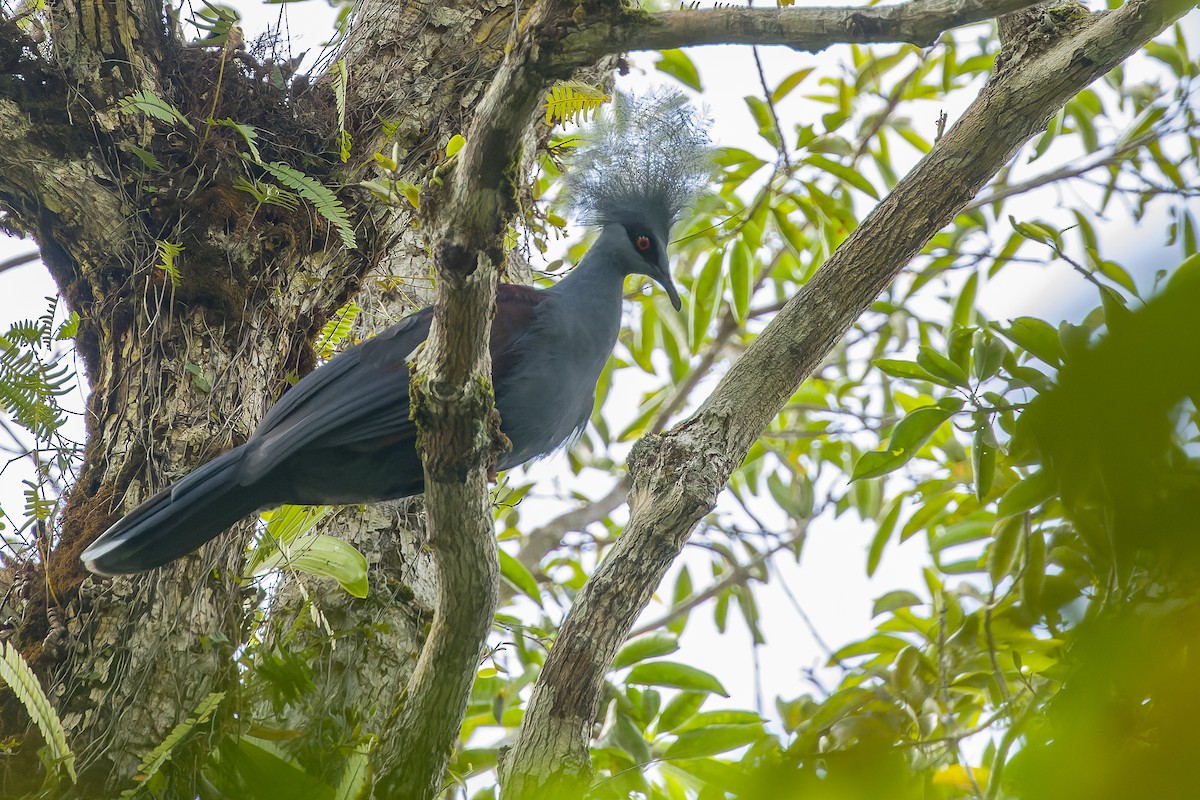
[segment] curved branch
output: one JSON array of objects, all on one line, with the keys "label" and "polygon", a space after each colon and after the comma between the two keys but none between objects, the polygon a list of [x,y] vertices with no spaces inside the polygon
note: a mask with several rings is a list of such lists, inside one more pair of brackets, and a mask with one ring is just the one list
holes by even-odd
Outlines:
[{"label": "curved branch", "polygon": [[799,385],[903,267],[1072,96],[1111,69],[1189,9],[1187,0],[1133,0],[1114,12],[1089,16],[1050,36],[1039,30],[1040,41],[1020,58],[1009,57],[958,122],[876,208],[746,350],[694,416],[662,436],[647,436],[636,445],[629,462],[631,519],[624,532],[578,596],[563,625],[530,700],[516,747],[501,766],[505,781],[503,798],[581,796],[589,779],[588,740],[605,675],[616,652],[698,520],[711,509],[734,468]]},{"label": "curved branch", "polygon": [[782,45],[798,50],[815,52],[838,43],[909,43],[923,47],[932,46],[943,32],[952,28],[983,21],[1032,5],[1033,0],[913,0],[896,5],[869,7],[822,7],[774,9],[726,8],[665,12],[651,15],[630,14],[626,22],[610,28],[607,22],[585,26],[585,30],[603,28],[603,36],[585,35],[579,47],[590,59],[606,54],[636,50],[655,50],[715,44]]},{"label": "curved branch", "polygon": [[409,685],[408,700],[396,729],[405,761],[379,780],[380,796],[420,799],[435,796],[456,738],[497,601],[499,566],[486,481],[502,438],[495,413],[488,345],[505,226],[515,211],[514,179],[524,132],[550,80],[565,76],[569,67],[556,58],[559,27],[570,22],[577,0],[544,0],[529,13],[520,40],[514,41],[478,107],[446,192],[423,202],[433,234],[431,245],[438,281],[431,332],[418,357],[411,386],[412,415],[418,426],[418,447],[424,466],[428,535],[437,566],[439,598],[434,621]]}]

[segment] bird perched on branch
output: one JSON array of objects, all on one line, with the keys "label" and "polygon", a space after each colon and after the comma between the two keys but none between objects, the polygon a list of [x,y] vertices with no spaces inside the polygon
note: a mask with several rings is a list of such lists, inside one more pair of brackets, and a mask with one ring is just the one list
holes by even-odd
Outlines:
[{"label": "bird perched on branch", "polygon": [[[546,290],[502,284],[498,289],[490,342],[496,407],[511,448],[498,457],[497,468],[507,469],[552,452],[581,431],[591,416],[597,379],[619,336],[624,279],[631,274],[647,275],[662,285],[677,311],[682,305],[671,278],[666,250],[670,228],[702,184],[708,169],[707,139],[682,95],[633,99],[618,95],[609,114],[597,120],[577,149],[563,186],[581,223],[600,227],[600,236],[572,272]],[[422,493],[425,479],[416,447],[416,427],[409,414],[409,361],[429,334],[432,311],[425,307],[371,339],[349,349],[303,378],[279,399],[247,442],[213,459],[149,499],[108,529],[81,556],[88,569],[101,574],[122,574],[151,569],[189,553],[252,512],[277,505],[367,503]]]}]

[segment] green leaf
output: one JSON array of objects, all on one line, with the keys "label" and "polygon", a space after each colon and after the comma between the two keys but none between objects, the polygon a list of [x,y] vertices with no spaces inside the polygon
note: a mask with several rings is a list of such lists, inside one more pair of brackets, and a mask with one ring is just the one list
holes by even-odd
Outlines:
[{"label": "green leaf", "polygon": [[1020,592],[1022,602],[1036,613],[1040,605],[1045,578],[1046,562],[1046,549],[1045,540],[1041,531],[1031,531],[1026,541],[1026,558],[1021,577]]},{"label": "green leaf", "polygon": [[893,359],[877,359],[871,363],[881,371],[890,376],[904,379],[930,382],[949,387],[953,387],[953,383],[936,376],[916,363],[908,361]]},{"label": "green leaf", "polygon": [[658,70],[674,78],[692,90],[699,92],[703,91],[698,71],[690,58],[683,50],[675,49],[661,51],[660,58],[655,64]]},{"label": "green leaf", "polygon": [[[142,786],[153,777],[169,759],[177,745],[197,727],[204,724],[216,710],[225,697],[226,692],[213,692],[206,696],[186,720],[175,725],[162,742],[142,759],[137,769],[137,779]],[[122,792],[121,798],[132,798],[138,794],[140,786]]]},{"label": "green leaf", "polygon": [[1012,516],[997,523],[993,529],[993,541],[989,547],[987,561],[988,571],[993,584],[998,584],[1010,571],[1014,563],[1024,526],[1024,519],[1019,516]]},{"label": "green leaf", "polygon": [[689,665],[666,661],[639,664],[633,667],[626,679],[626,684],[640,684],[662,686],[719,694],[724,697],[729,696],[719,681],[713,675]]},{"label": "green leaf", "polygon": [[693,758],[724,753],[754,743],[765,736],[761,723],[752,725],[712,725],[705,728],[687,731],[679,734],[674,742],[667,749],[663,757],[670,759],[679,758]]},{"label": "green leaf", "polygon": [[1104,259],[1096,259],[1095,264],[1096,270],[1134,295],[1138,294],[1137,287],[1132,277],[1125,269],[1115,262]]},{"label": "green leaf", "polygon": [[1134,120],[1130,127],[1113,148],[1115,152],[1122,150],[1135,141],[1148,134],[1156,123],[1166,114],[1167,108],[1162,105],[1148,105],[1143,110]]},{"label": "green leaf", "polygon": [[708,697],[708,692],[683,691],[676,695],[661,712],[655,728],[658,734],[669,732],[678,728],[693,718]]},{"label": "green leaf", "polygon": [[231,128],[241,135],[246,144],[252,159],[256,164],[261,164],[261,156],[256,143],[258,135],[257,130],[251,125],[236,122],[230,118],[212,119],[208,120],[212,124]]},{"label": "green leaf", "polygon": [[885,450],[869,452],[860,457],[853,470],[851,481],[877,477],[893,471],[911,460],[934,433],[955,411],[938,406],[926,406],[914,410],[905,416],[895,427]]},{"label": "green leaf", "polygon": [[998,328],[1001,334],[1039,359],[1054,367],[1062,366],[1063,352],[1057,330],[1044,320],[1031,317],[1020,317],[1012,320],[1009,326]]},{"label": "green leaf", "polygon": [[906,590],[895,590],[885,594],[877,599],[873,605],[872,617],[898,609],[921,605],[923,601],[913,592]]},{"label": "green leaf", "polygon": [[65,769],[72,783],[76,783],[75,756],[66,742],[66,732],[61,720],[33,671],[15,647],[8,642],[0,642],[0,680],[10,688],[37,727],[53,762]]},{"label": "green leaf", "polygon": [[968,326],[970,322],[970,316],[973,309],[978,288],[979,272],[973,272],[966,281],[955,304],[952,319],[953,324],[962,327]]},{"label": "green leaf", "polygon": [[55,334],[55,341],[61,341],[71,339],[75,337],[77,333],[81,319],[77,311],[72,310],[67,320],[62,323]]},{"label": "green leaf", "polygon": [[446,147],[446,153],[447,157],[452,157],[455,155],[462,149],[466,142],[464,137],[460,134],[455,134],[449,140]]},{"label": "green leaf", "polygon": [[742,239],[737,239],[729,249],[729,274],[733,297],[733,308],[735,317],[739,323],[744,322],[748,312],[751,294],[755,277],[751,265],[752,259],[750,249]]},{"label": "green leaf", "polygon": [[261,163],[263,168],[279,181],[310,202],[319,214],[334,226],[347,249],[356,249],[355,235],[345,208],[334,192],[315,179],[283,162]]},{"label": "green leaf", "polygon": [[1007,517],[1030,510],[1048,501],[1056,495],[1057,484],[1047,471],[1043,470],[1028,476],[1011,487],[1000,500],[997,511],[998,517]]},{"label": "green leaf", "polygon": [[976,378],[981,381],[986,380],[996,375],[1003,363],[1004,358],[1008,351],[1006,346],[988,331],[978,330],[973,335],[972,369]]},{"label": "green leaf", "polygon": [[[688,567],[684,565],[677,576],[672,596],[672,608],[680,607],[691,597],[693,590],[693,584]],[[684,614],[667,625],[667,629],[677,635],[681,634],[685,628],[689,615]]]},{"label": "green leaf", "polygon": [[873,576],[881,559],[884,550],[895,528],[902,506],[903,494],[894,498],[888,503],[887,510],[880,522],[876,533],[869,548],[866,568],[868,577]]},{"label": "green leaf", "polygon": [[717,309],[721,287],[723,254],[719,251],[714,251],[710,255],[700,273],[693,284],[689,306],[689,345],[693,353],[698,351]]},{"label": "green leaf", "polygon": [[340,307],[322,328],[315,341],[315,348],[322,359],[330,359],[336,354],[338,347],[349,335],[356,319],[361,312],[361,308],[351,300]]},{"label": "green leaf", "polygon": [[766,141],[777,149],[781,147],[779,136],[771,110],[767,103],[759,97],[751,95],[743,98],[758,127],[758,133]]},{"label": "green leaf", "polygon": [[949,358],[930,347],[922,345],[918,350],[917,363],[930,373],[958,387],[968,387],[969,379],[964,369]]},{"label": "green leaf", "polygon": [[1036,222],[1018,222],[1010,215],[1008,219],[1013,228],[1021,237],[1059,249],[1063,246],[1059,232],[1049,226]]},{"label": "green leaf", "polygon": [[136,156],[147,169],[158,171],[162,169],[161,163],[153,153],[147,150],[132,144],[127,143],[123,146]]},{"label": "green leaf", "polygon": [[856,188],[878,201],[879,196],[877,191],[869,181],[854,169],[817,154],[813,154],[804,158],[805,162],[834,176],[847,184]]},{"label": "green leaf", "polygon": [[647,634],[632,640],[623,645],[614,659],[611,669],[620,669],[651,658],[655,658],[673,653],[679,649],[678,638],[675,634],[665,631],[660,631]]},{"label": "green leaf", "polygon": [[540,589],[536,579],[525,565],[501,548],[499,552],[499,560],[501,575],[510,585],[540,606],[542,605]]},{"label": "green leaf", "polygon": [[148,91],[137,91],[118,102],[118,108],[122,110],[136,110],[146,115],[164,122],[179,123],[194,132],[195,128],[191,123],[179,110],[155,93]]},{"label": "green leaf", "polygon": [[291,545],[283,544],[279,550],[269,556],[260,563],[255,574],[259,574],[275,568],[288,567],[318,577],[334,578],[353,597],[364,598],[368,593],[367,562],[365,556],[350,544],[341,539],[323,534],[309,534],[297,538]]},{"label": "green leaf", "polygon": [[219,796],[245,798],[290,798],[296,800],[332,800],[335,796],[334,788],[324,783],[317,777],[309,774],[290,760],[281,749],[267,741],[243,735],[237,737],[223,737],[219,741],[219,768],[205,771],[205,776],[211,780]]},{"label": "green leaf", "polygon": [[990,422],[984,422],[975,433],[972,448],[972,464],[974,476],[976,498],[982,503],[990,491],[994,479],[996,460],[996,441]]},{"label": "green leaf", "polygon": [[785,78],[783,80],[772,93],[772,102],[777,103],[783,99],[805,80],[814,71],[814,67],[806,67],[792,73]]},{"label": "green leaf", "polygon": [[940,551],[956,546],[982,540],[990,537],[992,528],[992,520],[989,515],[987,518],[964,520],[950,525],[935,536],[931,537],[929,548],[932,554],[936,557],[940,556]]},{"label": "green leaf", "polygon": [[912,455],[896,454],[886,451],[872,451],[862,454],[854,465],[851,481],[877,477],[887,474],[904,465]]}]

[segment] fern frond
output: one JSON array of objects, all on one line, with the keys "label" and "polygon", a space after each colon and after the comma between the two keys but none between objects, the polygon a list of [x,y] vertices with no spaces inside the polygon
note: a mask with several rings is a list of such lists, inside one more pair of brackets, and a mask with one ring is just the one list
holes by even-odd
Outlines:
[{"label": "fern frond", "polygon": [[333,72],[332,83],[339,120],[339,133],[338,137],[340,158],[343,163],[349,159],[351,144],[351,137],[346,128],[347,89],[349,78],[345,58],[340,58],[333,66]]},{"label": "fern frond", "polygon": [[324,359],[332,358],[336,351],[337,346],[348,336],[355,321],[362,309],[351,300],[338,309],[330,320],[325,323],[321,330],[316,343],[318,355]]},{"label": "fern frond", "polygon": [[55,763],[62,765],[73,783],[77,781],[75,766],[75,756],[66,743],[66,733],[61,721],[33,672],[17,650],[5,641],[0,646],[0,679],[10,687],[38,728]]},{"label": "fern frond", "polygon": [[248,193],[253,197],[258,205],[276,205],[292,212],[299,207],[300,199],[296,194],[271,183],[266,183],[256,180],[249,180],[242,176],[238,176],[231,182],[234,189]]},{"label": "fern frond", "polygon": [[572,80],[556,83],[551,89],[546,100],[546,124],[550,125],[558,121],[569,121],[574,122],[587,121],[589,114],[593,114],[605,103],[611,100],[610,96],[601,89],[578,80]]},{"label": "fern frond", "polygon": [[74,338],[77,333],[81,319],[77,311],[71,311],[69,318],[59,326],[54,338],[59,341]]},{"label": "fern frond", "polygon": [[212,692],[201,701],[191,715],[184,721],[175,725],[162,742],[143,758],[137,770],[138,774],[136,778],[139,782],[139,786],[126,790],[121,795],[122,799],[133,797],[161,768],[171,756],[174,749],[194,729],[208,721],[225,697],[225,692]]},{"label": "fern frond", "polygon": [[195,128],[178,109],[161,97],[151,91],[138,91],[122,99],[118,104],[118,108],[122,110],[134,110],[139,111],[147,116],[169,123],[181,123],[190,130],[194,132]]},{"label": "fern frond", "polygon": [[159,239],[156,244],[158,254],[160,261],[156,266],[167,274],[173,287],[177,287],[181,280],[181,274],[175,262],[175,258],[185,249],[182,245]]},{"label": "fern frond", "polygon": [[53,318],[51,311],[51,316],[14,323],[6,333],[0,337],[0,407],[11,414],[16,422],[43,441],[49,440],[64,423],[67,417],[56,399],[72,390],[73,373],[70,364],[60,355],[43,355],[42,351],[50,348]]},{"label": "fern frond", "polygon": [[250,152],[251,157],[255,163],[261,163],[261,156],[257,146],[258,132],[254,126],[237,122],[228,117],[223,119],[210,119],[209,122],[216,125],[232,128],[240,134],[246,143],[247,147]]},{"label": "fern frond", "polygon": [[344,206],[331,190],[313,178],[283,162],[272,162],[261,164],[273,177],[311,203],[318,213],[335,227],[347,249],[356,249],[356,239]]},{"label": "fern frond", "polygon": [[36,519],[41,522],[45,522],[52,518],[57,505],[57,501],[43,498],[41,494],[41,489],[39,485],[31,480],[26,479],[21,482],[27,487],[22,491],[25,498],[25,515],[27,519]]}]

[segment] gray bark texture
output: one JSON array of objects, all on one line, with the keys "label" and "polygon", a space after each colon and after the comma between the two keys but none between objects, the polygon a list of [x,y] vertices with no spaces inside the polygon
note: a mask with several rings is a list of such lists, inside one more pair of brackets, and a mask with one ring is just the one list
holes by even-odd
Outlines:
[{"label": "gray bark texture", "polygon": [[[23,586],[2,632],[34,668],[68,729],[81,773],[76,796],[112,796],[129,785],[139,761],[212,692],[239,692],[237,651],[252,636],[321,662],[317,682],[278,715],[263,700],[262,718],[295,739],[291,752],[316,775],[330,768],[325,758],[350,737],[372,737],[378,797],[425,798],[438,792],[496,603],[497,564],[486,479],[500,440],[492,404],[486,328],[523,166],[546,132],[528,133],[545,88],[626,49],[743,41],[819,49],[837,41],[928,43],[946,29],[1029,5],[1018,0],[907,3],[893,8],[644,13],[612,0],[428,0],[400,3],[360,0],[339,54],[348,73],[345,127],[354,144],[349,162],[337,159],[338,116],[331,77],[273,83],[274,56],[230,41],[215,47],[185,46],[169,14],[158,3],[47,0],[44,24],[0,12],[0,227],[33,240],[80,325],[77,344],[88,382],[87,452],[58,527],[37,560],[4,563],[3,584]],[[794,389],[894,275],[1064,101],[1188,9],[1177,0],[1134,0],[1115,12],[1076,20],[1050,37],[1036,16],[1037,44],[1017,30],[1006,62],[972,108],[774,320],[691,420],[640,443],[630,462],[632,522],[578,598],[536,688],[517,746],[501,766],[507,797],[571,797],[587,787],[589,736],[603,674],[662,575],[746,451]],[[282,586],[266,615],[241,573],[252,524],[244,523],[192,556],[144,576],[99,581],[83,572],[77,554],[120,515],[197,464],[244,440],[292,376],[315,366],[312,338],[334,311],[352,296],[369,312],[363,334],[433,298],[436,320],[412,382],[428,488],[426,501],[340,511],[327,526],[368,555],[372,593],[361,601],[318,581]],[[244,143],[234,130],[208,121],[227,117],[261,130],[262,161],[281,161],[338,190],[356,234],[358,249],[346,249],[330,224],[310,208],[259,205],[233,181],[248,174]],[[35,791],[36,741],[18,701],[0,695],[0,735],[29,745],[8,762],[7,792]],[[372,176],[374,152],[397,153],[399,177],[423,188],[420,215],[406,204],[383,205],[357,183]],[[192,127],[155,120],[120,104],[136,92],[154,93],[181,111]],[[159,269],[159,242],[182,245],[177,283]],[[338,633],[336,642],[299,624],[312,603]],[[205,755],[200,742],[171,754],[177,777]],[[445,163],[445,143],[460,132],[468,142],[453,163]],[[541,535],[525,558],[532,565],[555,544]],[[171,785],[168,796],[195,796],[197,785]]]}]

